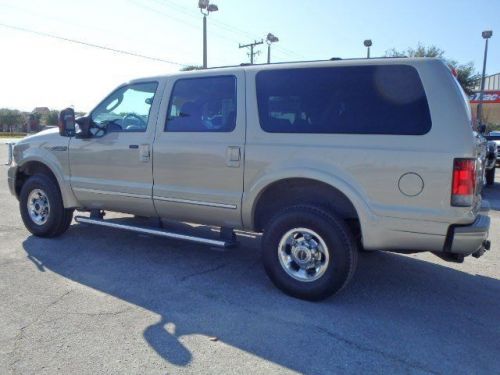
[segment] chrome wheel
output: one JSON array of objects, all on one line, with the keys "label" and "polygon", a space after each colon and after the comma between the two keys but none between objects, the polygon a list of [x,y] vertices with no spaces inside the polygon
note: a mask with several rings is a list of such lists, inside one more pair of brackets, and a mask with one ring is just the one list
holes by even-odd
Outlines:
[{"label": "chrome wheel", "polygon": [[283,268],[290,276],[299,281],[306,282],[311,282],[320,278],[326,272],[329,262],[329,252],[325,242],[316,232],[306,228],[295,228],[285,233],[278,246],[278,252],[280,263]]},{"label": "chrome wheel", "polygon": [[28,213],[31,219],[34,223],[38,225],[42,225],[46,223],[49,217],[50,211],[50,206],[48,198],[46,194],[43,190],[39,189],[35,189],[30,192],[27,201],[27,205]]}]

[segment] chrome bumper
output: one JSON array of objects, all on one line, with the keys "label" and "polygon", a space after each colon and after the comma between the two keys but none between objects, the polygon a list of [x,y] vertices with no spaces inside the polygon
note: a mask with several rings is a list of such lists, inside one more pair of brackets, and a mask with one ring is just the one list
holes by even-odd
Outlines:
[{"label": "chrome bumper", "polygon": [[11,165],[13,161],[13,150],[15,143],[7,143],[8,149],[7,163],[4,165]]},{"label": "chrome bumper", "polygon": [[15,188],[16,177],[17,173],[17,166],[10,166],[12,167],[8,168],[8,174],[7,178],[9,189],[12,195],[17,196]]}]

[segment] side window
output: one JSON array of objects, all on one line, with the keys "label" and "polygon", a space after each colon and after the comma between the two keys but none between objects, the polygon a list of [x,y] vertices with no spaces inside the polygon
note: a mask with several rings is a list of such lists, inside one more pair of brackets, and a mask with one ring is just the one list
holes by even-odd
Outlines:
[{"label": "side window", "polygon": [[236,123],[236,77],[232,76],[218,76],[216,77],[211,77],[180,79],[176,82],[173,88],[169,105],[165,131],[170,132],[230,132],[234,130]]},{"label": "side window", "polygon": [[119,88],[106,98],[91,114],[93,122],[101,127],[105,127],[108,132],[142,132],[146,131],[151,108],[158,84],[157,82],[148,82],[128,85]]},{"label": "side window", "polygon": [[404,65],[363,66],[267,70],[258,73],[256,79],[259,116],[261,126],[264,131],[275,133],[310,133],[423,135],[431,129],[431,120],[426,95],[417,72],[413,67]]}]

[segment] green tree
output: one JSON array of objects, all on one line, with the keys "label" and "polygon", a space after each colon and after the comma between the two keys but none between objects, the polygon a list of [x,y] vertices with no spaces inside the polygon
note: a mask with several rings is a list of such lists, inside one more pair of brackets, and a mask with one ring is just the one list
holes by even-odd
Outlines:
[{"label": "green tree", "polygon": [[202,70],[203,68],[202,66],[194,65],[189,65],[181,68],[180,71],[189,71],[198,70]]},{"label": "green tree", "polygon": [[44,121],[46,125],[56,125],[58,124],[58,120],[59,112],[56,110],[50,110],[47,114],[42,117],[44,117]]},{"label": "green tree", "polygon": [[410,47],[402,51],[394,49],[387,50],[385,53],[385,57],[426,57],[441,58],[445,60],[451,68],[455,69],[457,73],[457,79],[464,90],[468,95],[472,94],[474,88],[480,76],[476,71],[473,63],[471,62],[464,64],[459,64],[456,60],[445,58],[445,51],[435,46],[425,46],[419,43],[415,49]]},{"label": "green tree", "polygon": [[24,117],[20,111],[4,108],[0,109],[0,129],[3,130],[5,126],[9,132],[15,131],[15,127],[24,124]]}]

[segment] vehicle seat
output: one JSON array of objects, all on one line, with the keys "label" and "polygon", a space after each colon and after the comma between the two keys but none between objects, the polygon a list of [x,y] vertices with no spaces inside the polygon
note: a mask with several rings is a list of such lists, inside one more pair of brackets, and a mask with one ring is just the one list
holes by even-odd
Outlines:
[{"label": "vehicle seat", "polygon": [[176,131],[195,132],[206,131],[206,128],[203,124],[201,118],[201,107],[194,102],[187,102],[184,103],[178,116],[169,119],[166,127],[167,131]]}]

